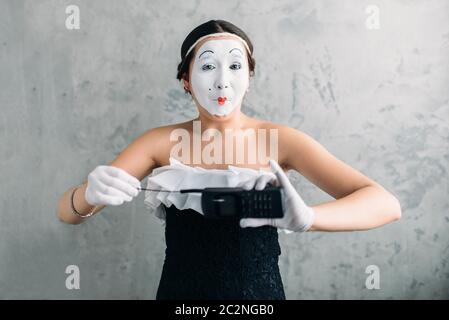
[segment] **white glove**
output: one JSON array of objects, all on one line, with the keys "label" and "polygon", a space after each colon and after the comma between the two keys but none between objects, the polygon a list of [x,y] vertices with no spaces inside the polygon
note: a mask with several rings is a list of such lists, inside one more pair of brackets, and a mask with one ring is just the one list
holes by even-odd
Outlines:
[{"label": "white glove", "polygon": [[248,190],[248,191],[254,188],[257,190],[262,190],[267,186],[265,185],[269,183],[275,185],[277,181],[276,176],[271,172],[266,172],[266,174],[263,174],[258,177],[254,180],[250,180],[241,186],[244,190]]},{"label": "white glove", "polygon": [[130,202],[133,197],[137,196],[140,192],[141,185],[139,180],[122,169],[113,166],[99,165],[88,176],[88,182],[85,194],[85,198],[88,203],[93,206],[108,205],[117,206],[123,204],[124,201]]},{"label": "white glove", "polygon": [[282,197],[282,203],[284,214],[284,218],[245,218],[240,220],[240,227],[257,227],[265,225],[268,225],[293,231],[303,232],[308,230],[312,226],[315,217],[315,213],[312,208],[306,205],[291,183],[279,164],[274,160],[270,159],[269,163],[272,171],[273,171],[277,178],[275,185],[282,187],[281,191]]}]

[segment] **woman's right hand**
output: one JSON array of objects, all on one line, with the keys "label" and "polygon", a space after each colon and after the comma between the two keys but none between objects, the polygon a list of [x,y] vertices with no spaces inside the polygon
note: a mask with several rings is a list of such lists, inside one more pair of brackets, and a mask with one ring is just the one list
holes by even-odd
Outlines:
[{"label": "woman's right hand", "polygon": [[93,206],[108,205],[116,206],[121,205],[125,201],[129,202],[140,193],[141,184],[139,180],[122,169],[116,167],[104,165],[99,165],[88,176],[88,182],[85,194],[85,198],[88,203]]}]

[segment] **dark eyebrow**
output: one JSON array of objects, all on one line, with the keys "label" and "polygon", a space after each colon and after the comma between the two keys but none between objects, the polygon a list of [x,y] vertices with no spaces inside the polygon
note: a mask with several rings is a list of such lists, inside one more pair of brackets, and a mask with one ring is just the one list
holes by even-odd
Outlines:
[{"label": "dark eyebrow", "polygon": [[243,55],[243,52],[238,48],[234,48],[230,50],[229,53],[230,53],[234,50],[239,50],[242,55]]},{"label": "dark eyebrow", "polygon": [[198,58],[199,60],[201,57],[201,55],[207,52],[215,53],[211,50],[206,50],[200,54]]}]

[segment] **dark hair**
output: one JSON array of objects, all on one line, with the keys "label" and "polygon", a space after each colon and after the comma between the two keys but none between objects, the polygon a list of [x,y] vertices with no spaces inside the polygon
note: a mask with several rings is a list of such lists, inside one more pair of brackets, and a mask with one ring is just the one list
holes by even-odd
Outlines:
[{"label": "dark hair", "polygon": [[[189,69],[190,63],[195,53],[193,49],[186,57],[187,50],[200,38],[209,34],[224,32],[232,33],[237,35],[246,41],[251,52],[247,52],[248,61],[250,73],[250,76],[253,76],[256,62],[252,55],[253,51],[253,46],[249,38],[243,30],[231,23],[223,20],[211,20],[198,26],[189,33],[185,39],[181,47],[181,61],[178,66],[177,79],[181,81],[184,78],[189,75]],[[185,90],[187,94],[190,91]]]}]

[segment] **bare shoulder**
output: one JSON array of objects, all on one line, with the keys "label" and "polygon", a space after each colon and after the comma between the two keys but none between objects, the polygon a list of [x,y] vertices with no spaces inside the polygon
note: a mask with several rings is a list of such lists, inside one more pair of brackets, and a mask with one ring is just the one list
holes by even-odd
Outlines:
[{"label": "bare shoulder", "polygon": [[141,137],[140,142],[143,144],[151,143],[152,145],[157,144],[166,144],[170,138],[170,134],[176,129],[188,129],[191,125],[191,121],[186,121],[186,122],[171,124],[161,126],[152,128],[146,131]]},{"label": "bare shoulder", "polygon": [[188,122],[176,124],[151,128],[142,133],[129,144],[109,165],[121,168],[140,180],[150,174],[154,168],[161,166],[161,157],[167,153],[170,147],[168,143],[170,138],[170,133],[173,129],[187,126]]},{"label": "bare shoulder", "polygon": [[187,121],[179,123],[170,124],[158,127],[153,128],[149,130],[149,135],[155,137],[157,137],[164,140],[164,139],[169,139],[172,132],[177,129],[184,129],[188,130],[191,129],[192,125],[192,120]]},{"label": "bare shoulder", "polygon": [[276,129],[282,136],[282,138],[288,138],[294,135],[303,133],[299,130],[288,126],[284,124],[277,123],[265,120],[262,120],[253,118],[250,120],[254,121],[254,127],[266,129]]},{"label": "bare shoulder", "polygon": [[[274,130],[277,132],[278,154],[278,162],[285,172],[293,168],[289,160],[291,157],[291,153],[305,143],[307,139],[312,139],[307,134],[297,129],[290,127],[286,125],[269,121],[254,119],[255,122],[254,127],[261,129],[270,130]],[[294,144],[295,148],[292,148]]]},{"label": "bare shoulder", "polygon": [[178,141],[171,139],[172,133],[177,129],[184,129],[188,131],[192,128],[192,121],[190,120],[185,122],[170,124],[157,127],[150,129],[144,134],[141,143],[146,146],[147,149],[155,163],[155,167],[163,166],[168,164],[168,160],[170,153],[171,147]]}]

